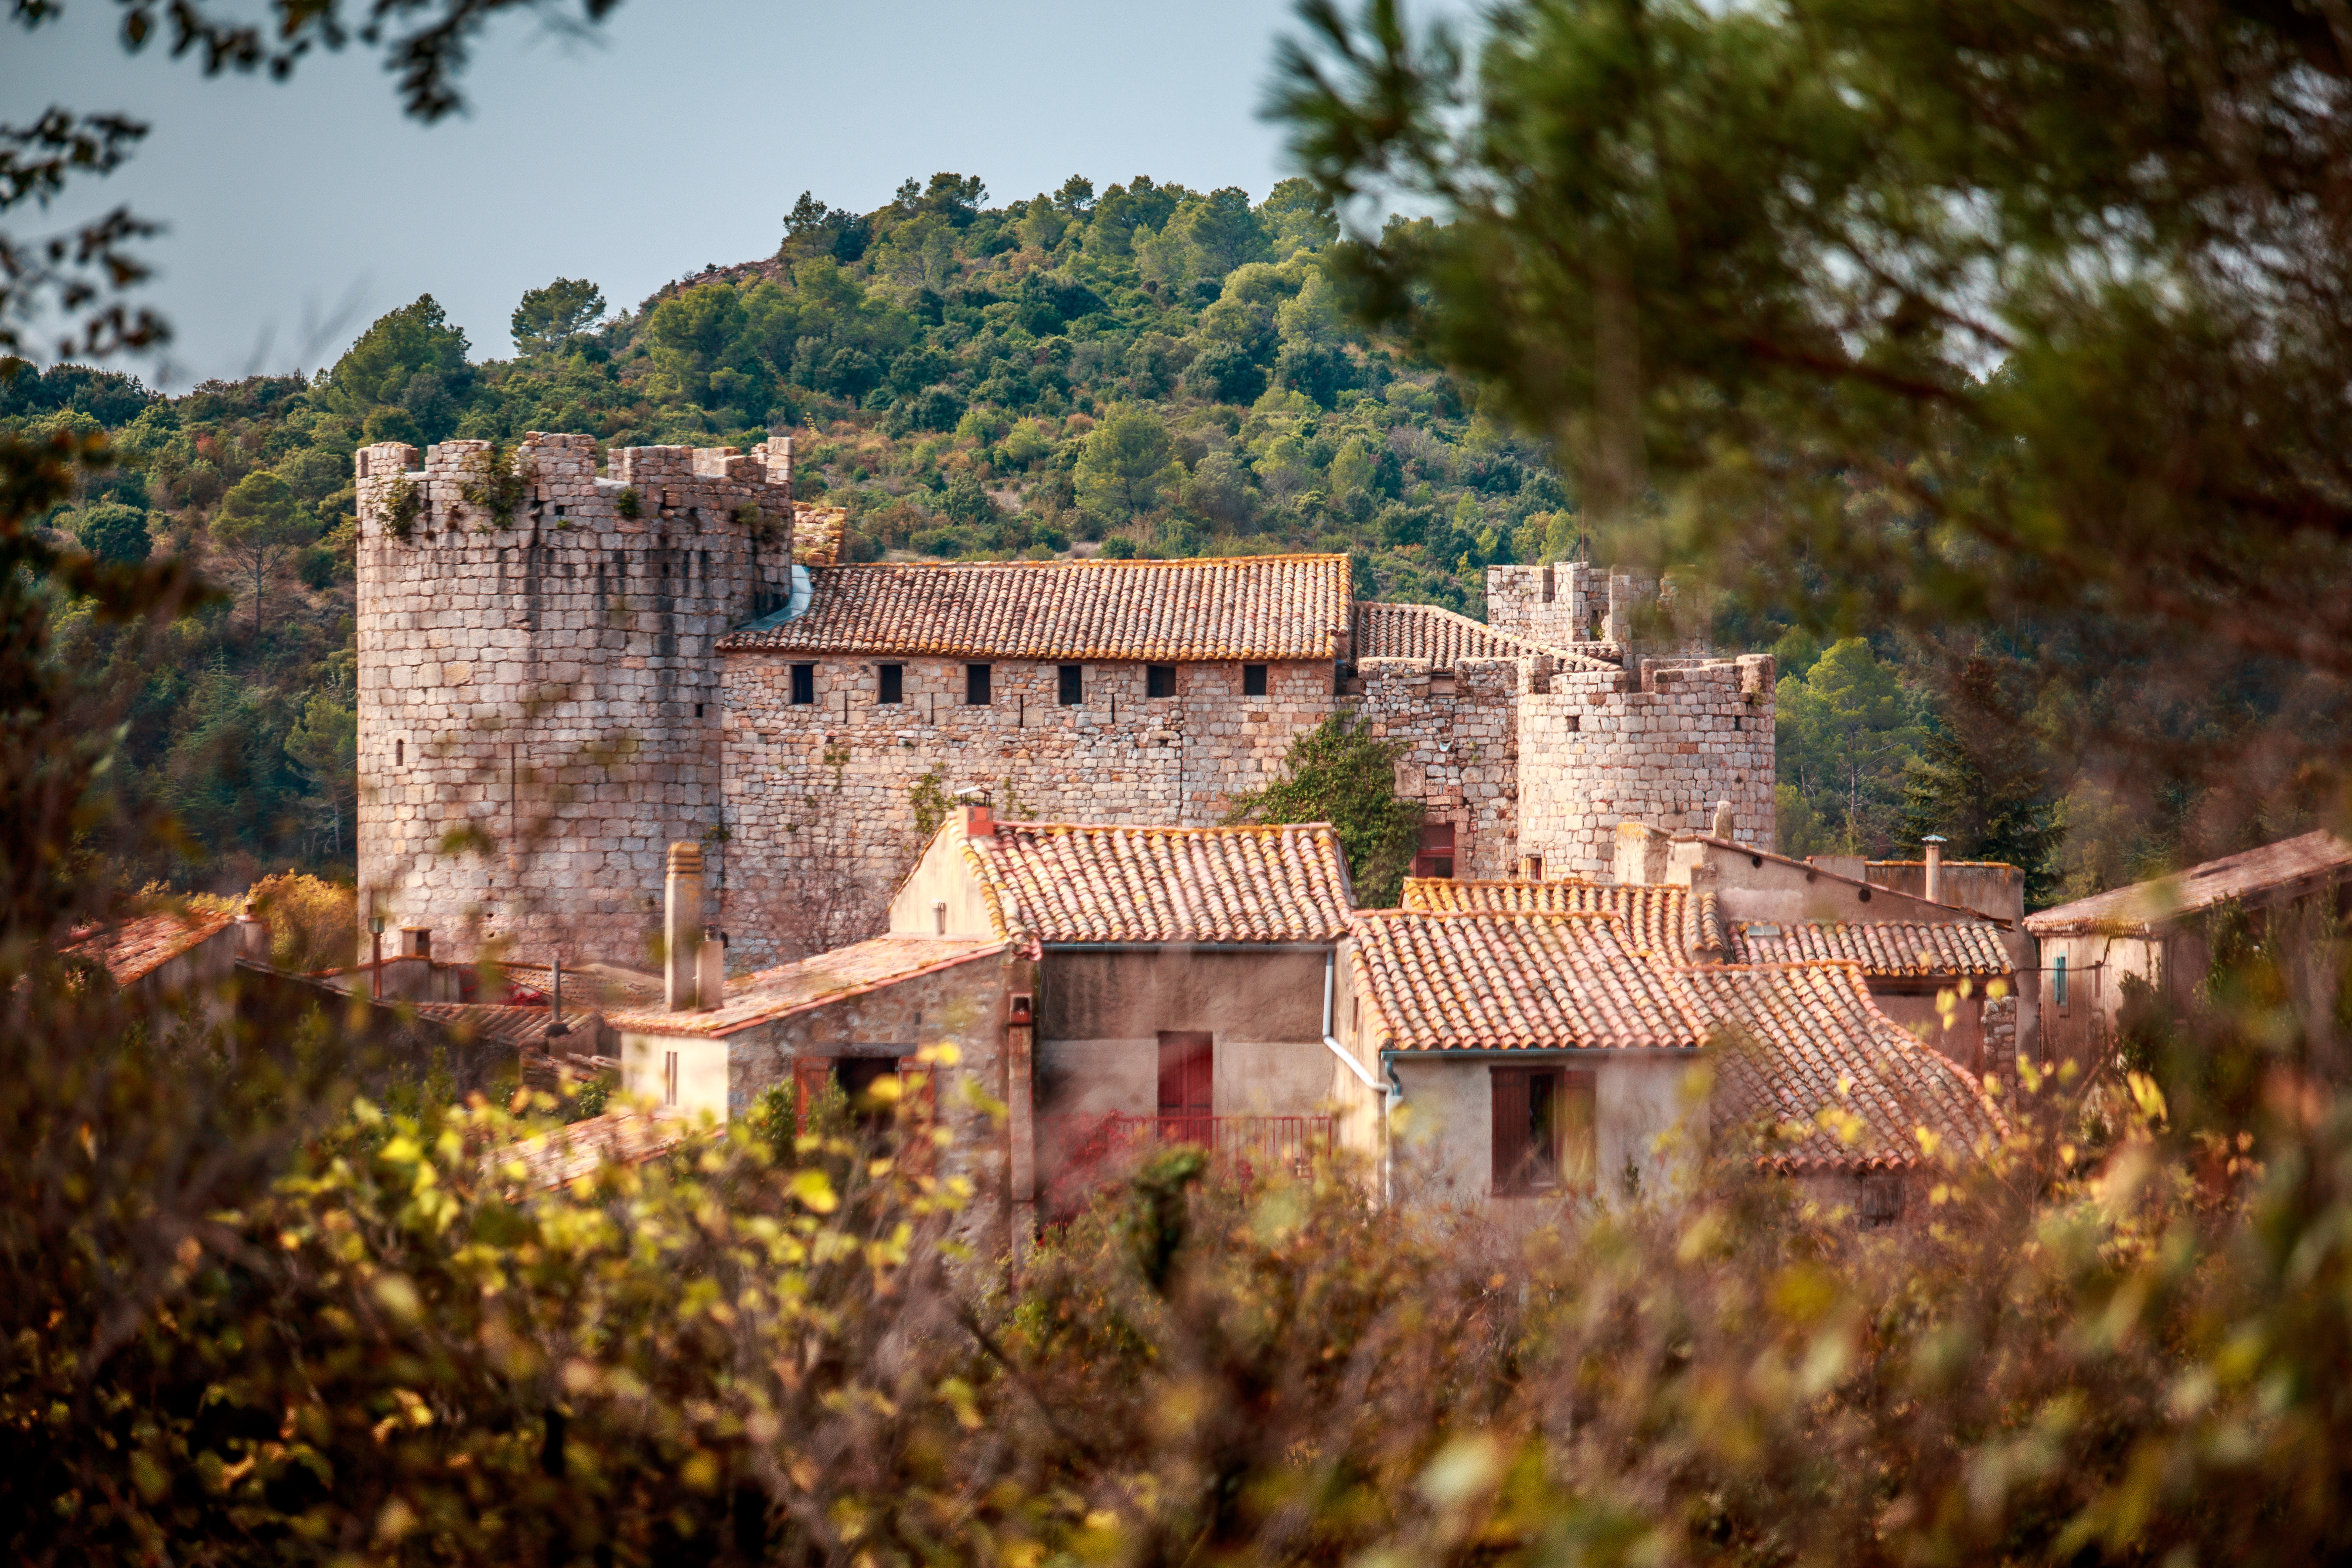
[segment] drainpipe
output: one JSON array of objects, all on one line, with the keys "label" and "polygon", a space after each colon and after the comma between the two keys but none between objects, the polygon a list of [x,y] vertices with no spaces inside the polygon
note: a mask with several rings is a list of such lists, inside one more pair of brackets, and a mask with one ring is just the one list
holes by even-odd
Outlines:
[{"label": "drainpipe", "polygon": [[[1342,1062],[1365,1087],[1379,1094],[1382,1087],[1379,1079],[1340,1044],[1335,1034],[1336,947],[1326,951],[1322,1024],[1322,1040],[1327,1048]],[[1382,1202],[1386,1206],[1392,1194],[1392,1157],[1388,1140],[1387,1120],[1384,1113],[1381,1120],[1382,1160]],[[1384,1101],[1384,1110],[1394,1102],[1391,1098]]]}]

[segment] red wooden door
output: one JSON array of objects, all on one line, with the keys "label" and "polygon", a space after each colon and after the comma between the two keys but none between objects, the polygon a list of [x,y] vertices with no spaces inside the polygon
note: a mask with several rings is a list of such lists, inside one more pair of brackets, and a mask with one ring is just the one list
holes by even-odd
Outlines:
[{"label": "red wooden door", "polygon": [[1213,1037],[1205,1033],[1162,1032],[1159,1036],[1158,1137],[1162,1141],[1213,1145]]}]

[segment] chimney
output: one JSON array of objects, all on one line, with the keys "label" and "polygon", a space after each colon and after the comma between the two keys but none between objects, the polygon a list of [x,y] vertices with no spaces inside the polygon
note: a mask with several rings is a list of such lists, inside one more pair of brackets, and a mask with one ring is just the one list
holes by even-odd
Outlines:
[{"label": "chimney", "polygon": [[670,1011],[694,1010],[697,1005],[697,957],[703,923],[704,876],[703,854],[697,843],[680,841],[669,845],[665,891],[664,946],[665,959],[665,1007]]},{"label": "chimney", "polygon": [[723,1000],[725,939],[719,927],[705,926],[697,955],[697,1010],[709,1011],[718,1007]]},{"label": "chimney", "polygon": [[419,926],[403,926],[400,931],[398,956],[430,960],[431,928]]},{"label": "chimney", "polygon": [[252,902],[249,899],[243,906],[237,922],[236,949],[238,957],[258,963],[268,963],[270,951],[269,931],[267,924],[256,912]]},{"label": "chimney", "polygon": [[1734,838],[1735,815],[1732,801],[1722,799],[1717,803],[1713,816],[1711,837],[1729,843]]},{"label": "chimney", "polygon": [[964,831],[967,838],[983,838],[992,836],[994,831],[992,805],[985,801],[966,800],[961,807]]},{"label": "chimney", "polygon": [[1942,848],[1947,840],[1941,836],[1930,834],[1923,841],[1925,847],[1925,899],[1931,902],[1941,902]]}]

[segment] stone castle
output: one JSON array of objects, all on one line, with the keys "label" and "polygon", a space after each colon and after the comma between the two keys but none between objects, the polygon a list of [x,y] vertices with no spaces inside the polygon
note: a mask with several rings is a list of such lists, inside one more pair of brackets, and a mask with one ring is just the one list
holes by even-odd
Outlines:
[{"label": "stone castle", "polygon": [[1005,818],[1184,826],[1216,823],[1237,795],[1269,782],[1299,732],[1344,711],[1399,745],[1398,786],[1426,806],[1420,870],[1466,878],[1610,878],[1621,819],[1704,832],[1727,800],[1738,842],[1769,849],[1773,837],[1773,665],[1769,656],[1640,658],[1633,634],[1656,585],[1579,563],[1489,568],[1487,624],[1430,606],[1355,602],[1344,556],[1254,556],[1176,561],[839,565],[840,514],[794,503],[789,437],[753,448],[615,448],[600,476],[591,437],[532,434],[509,451],[479,441],[373,445],[358,453],[359,868],[365,912],[436,933],[435,955],[467,956],[496,938],[517,956],[642,963],[658,939],[665,846],[686,839],[706,847],[714,908],[737,966],[868,935],[958,790],[983,789]]}]

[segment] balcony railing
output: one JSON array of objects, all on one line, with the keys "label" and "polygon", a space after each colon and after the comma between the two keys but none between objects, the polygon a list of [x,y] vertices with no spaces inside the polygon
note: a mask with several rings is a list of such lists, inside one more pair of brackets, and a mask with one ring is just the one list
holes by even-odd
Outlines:
[{"label": "balcony railing", "polygon": [[1088,1191],[1124,1172],[1153,1147],[1197,1146],[1210,1153],[1213,1176],[1245,1181],[1279,1173],[1304,1177],[1318,1160],[1328,1159],[1337,1147],[1338,1118],[1319,1115],[1257,1116],[1137,1116],[1113,1112],[1098,1119],[1071,1117],[1049,1119],[1045,1129],[1058,1150],[1048,1190],[1048,1207],[1064,1211],[1076,1206]]}]

